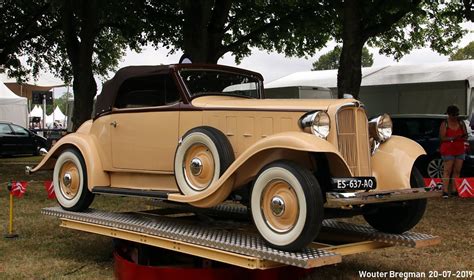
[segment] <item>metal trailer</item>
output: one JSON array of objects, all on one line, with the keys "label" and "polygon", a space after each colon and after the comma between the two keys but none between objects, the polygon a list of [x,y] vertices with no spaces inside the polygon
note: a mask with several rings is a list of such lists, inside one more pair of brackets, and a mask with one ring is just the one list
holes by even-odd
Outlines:
[{"label": "metal trailer", "polygon": [[136,212],[112,212],[90,209],[85,212],[74,212],[66,211],[59,207],[44,208],[41,213],[59,218],[63,227],[153,246],[250,269],[268,269],[287,265],[305,268],[312,268],[335,264],[342,262],[344,256],[395,246],[402,246],[416,248],[431,246],[441,243],[440,237],[420,233],[408,232],[401,234],[390,234],[379,232],[368,226],[349,223],[333,220],[325,220],[317,240],[301,251],[297,252],[287,252],[268,247],[248,220],[247,208],[237,204],[224,204],[211,209],[201,209],[183,205],[160,202],[153,205],[159,209]]}]

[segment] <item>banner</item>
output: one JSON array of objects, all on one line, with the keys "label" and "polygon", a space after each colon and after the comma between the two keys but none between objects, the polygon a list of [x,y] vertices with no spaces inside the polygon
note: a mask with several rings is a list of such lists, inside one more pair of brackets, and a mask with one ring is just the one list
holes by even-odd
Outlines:
[{"label": "banner", "polygon": [[441,190],[443,186],[443,183],[441,178],[423,178],[425,183],[425,189],[430,191]]},{"label": "banner", "polygon": [[14,181],[10,182],[12,183],[11,191],[10,192],[13,196],[21,198],[25,194],[27,185],[27,182],[23,181]]},{"label": "banner", "polygon": [[44,186],[48,196],[48,199],[54,199],[56,198],[54,190],[54,186],[53,181],[45,181],[44,184]]},{"label": "banner", "polygon": [[459,198],[460,197],[466,198],[469,197],[474,197],[474,178],[455,178],[455,183]]}]

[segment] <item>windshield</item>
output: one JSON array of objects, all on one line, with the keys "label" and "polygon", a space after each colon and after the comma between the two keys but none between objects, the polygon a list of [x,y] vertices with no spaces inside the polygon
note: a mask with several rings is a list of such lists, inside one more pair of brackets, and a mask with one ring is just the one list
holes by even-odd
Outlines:
[{"label": "windshield", "polygon": [[192,98],[197,96],[206,95],[224,95],[237,96],[249,98],[260,98],[259,79],[255,77],[249,76],[239,73],[235,73],[213,70],[189,69],[182,69],[179,73],[187,88],[190,93]]}]

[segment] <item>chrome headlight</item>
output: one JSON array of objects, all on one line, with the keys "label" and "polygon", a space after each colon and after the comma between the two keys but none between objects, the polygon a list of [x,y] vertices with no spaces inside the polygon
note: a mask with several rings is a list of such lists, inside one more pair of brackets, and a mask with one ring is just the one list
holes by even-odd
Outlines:
[{"label": "chrome headlight", "polygon": [[302,129],[308,130],[313,134],[321,138],[326,139],[329,134],[330,130],[330,120],[329,116],[326,112],[322,111],[319,111],[306,114],[300,119],[300,125]]},{"label": "chrome headlight", "polygon": [[393,127],[391,118],[388,114],[384,114],[380,116],[373,119],[369,122],[369,127],[370,137],[374,138],[376,141],[383,142],[389,139],[392,135],[392,127]]}]

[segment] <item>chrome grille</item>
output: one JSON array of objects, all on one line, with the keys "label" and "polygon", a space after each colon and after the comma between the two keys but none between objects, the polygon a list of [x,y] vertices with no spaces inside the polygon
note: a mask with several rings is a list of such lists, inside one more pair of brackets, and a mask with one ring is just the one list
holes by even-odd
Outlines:
[{"label": "chrome grille", "polygon": [[359,107],[343,107],[338,110],[337,117],[338,149],[346,161],[350,168],[353,175],[356,176],[371,176],[370,160],[370,156],[367,118],[364,109]]}]

